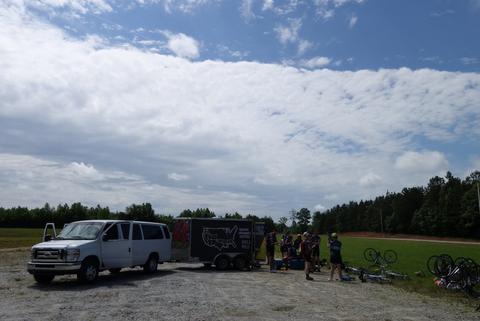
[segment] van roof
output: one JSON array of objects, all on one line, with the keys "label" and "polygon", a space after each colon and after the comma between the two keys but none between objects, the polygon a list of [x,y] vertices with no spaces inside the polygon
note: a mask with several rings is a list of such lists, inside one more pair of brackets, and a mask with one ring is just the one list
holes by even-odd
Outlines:
[{"label": "van roof", "polygon": [[152,224],[167,225],[163,223],[153,222],[140,221],[130,220],[119,220],[107,219],[105,220],[84,220],[71,222],[71,223],[84,222],[90,222],[109,223],[126,222],[130,222],[144,224]]}]

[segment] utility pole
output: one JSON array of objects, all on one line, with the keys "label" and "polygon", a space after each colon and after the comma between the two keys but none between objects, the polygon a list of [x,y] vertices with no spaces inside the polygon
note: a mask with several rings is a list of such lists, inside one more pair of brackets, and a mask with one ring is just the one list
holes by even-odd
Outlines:
[{"label": "utility pole", "polygon": [[380,209],[380,223],[381,231],[382,235],[384,233],[383,230],[383,211],[384,210]]},{"label": "utility pole", "polygon": [[480,213],[480,191],[479,182],[477,182],[477,195],[479,207],[479,215]]}]

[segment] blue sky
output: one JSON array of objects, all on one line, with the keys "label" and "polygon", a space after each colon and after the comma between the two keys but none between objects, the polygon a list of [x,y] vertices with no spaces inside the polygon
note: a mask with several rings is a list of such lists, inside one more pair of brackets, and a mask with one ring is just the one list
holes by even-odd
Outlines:
[{"label": "blue sky", "polygon": [[444,175],[448,170],[463,178],[480,166],[480,0],[449,1],[297,0],[284,1],[160,0],[124,1],[108,0],[14,0],[0,5],[0,206],[39,206],[80,201],[91,206],[98,204],[121,210],[132,203],[151,202],[158,213],[176,214],[186,208],[208,207],[218,213],[235,212],[286,217],[292,208],[324,210],[339,203],[370,198],[388,191],[400,191],[404,186],[423,185],[434,175]]},{"label": "blue sky", "polygon": [[[73,34],[80,37],[90,34],[98,34],[115,43],[126,42],[141,46],[138,41],[165,41],[165,35],[159,34],[159,30],[185,34],[198,42],[200,51],[197,60],[216,59],[235,61],[243,60],[276,63],[287,61],[297,62],[302,59],[307,60],[317,57],[326,57],[331,60],[329,67],[338,70],[350,70],[407,67],[415,69],[422,68],[432,68],[451,71],[480,71],[479,53],[480,6],[478,1],[350,1],[332,1],[171,1],[146,1],[142,4],[132,2],[127,6],[112,6],[111,10],[83,15],[81,19],[73,19],[69,16],[43,16],[62,27],[68,26]],[[158,42],[145,46],[152,49],[159,49]],[[280,35],[281,30],[288,34],[283,42]],[[68,7],[62,6],[60,10],[68,13]],[[300,49],[302,42],[306,48]]]}]

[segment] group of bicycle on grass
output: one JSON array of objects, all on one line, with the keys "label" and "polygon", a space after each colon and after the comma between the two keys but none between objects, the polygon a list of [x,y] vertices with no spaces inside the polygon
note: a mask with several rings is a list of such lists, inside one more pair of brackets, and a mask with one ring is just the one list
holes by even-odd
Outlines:
[{"label": "group of bicycle on grass", "polygon": [[[320,256],[320,243],[321,239],[318,233],[312,234],[304,231],[302,239],[302,234],[298,234],[294,241],[291,234],[287,233],[282,236],[280,243],[280,250],[282,254],[283,264],[288,271],[289,263],[300,258],[304,260],[304,268],[306,280],[314,280],[309,274],[316,271],[320,272],[321,265]],[[342,243],[339,241],[336,233],[330,233],[327,244],[330,254],[330,276],[329,280],[332,281],[335,271],[337,271],[339,280],[342,280],[342,263],[341,251]],[[276,272],[275,249],[278,243],[276,231],[274,230],[266,235],[266,251],[268,263],[271,272]]]}]

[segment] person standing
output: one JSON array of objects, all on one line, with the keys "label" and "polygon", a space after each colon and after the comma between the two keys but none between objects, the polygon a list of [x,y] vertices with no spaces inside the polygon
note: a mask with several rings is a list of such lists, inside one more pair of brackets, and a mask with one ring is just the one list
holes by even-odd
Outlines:
[{"label": "person standing", "polygon": [[301,234],[297,234],[297,236],[295,240],[293,245],[294,249],[298,252],[300,252],[300,246],[302,242],[302,236]]},{"label": "person standing", "polygon": [[336,233],[332,233],[330,239],[329,243],[330,253],[330,257],[331,269],[329,281],[332,281],[335,270],[337,270],[338,274],[339,280],[342,280],[342,263],[341,250],[342,244],[338,239],[338,237]]},{"label": "person standing", "polygon": [[288,270],[289,268],[289,261],[291,258],[290,256],[292,252],[291,249],[293,246],[291,234],[290,236],[289,233],[286,233],[283,238],[281,245],[281,249],[283,261],[285,266],[285,269]]},{"label": "person standing", "polygon": [[270,268],[270,272],[276,272],[275,262],[274,258],[275,252],[275,246],[277,242],[276,232],[274,228],[270,233],[267,234],[266,239],[266,249],[267,261]]},{"label": "person standing", "polygon": [[320,241],[321,239],[317,230],[312,237],[312,270],[320,272],[320,263],[319,259],[320,255]]},{"label": "person standing", "polygon": [[305,270],[306,280],[312,281],[313,279],[310,275],[311,266],[312,258],[312,246],[311,237],[309,233],[308,232],[304,232],[303,237],[304,235],[304,239],[301,245],[301,253],[305,263]]}]

